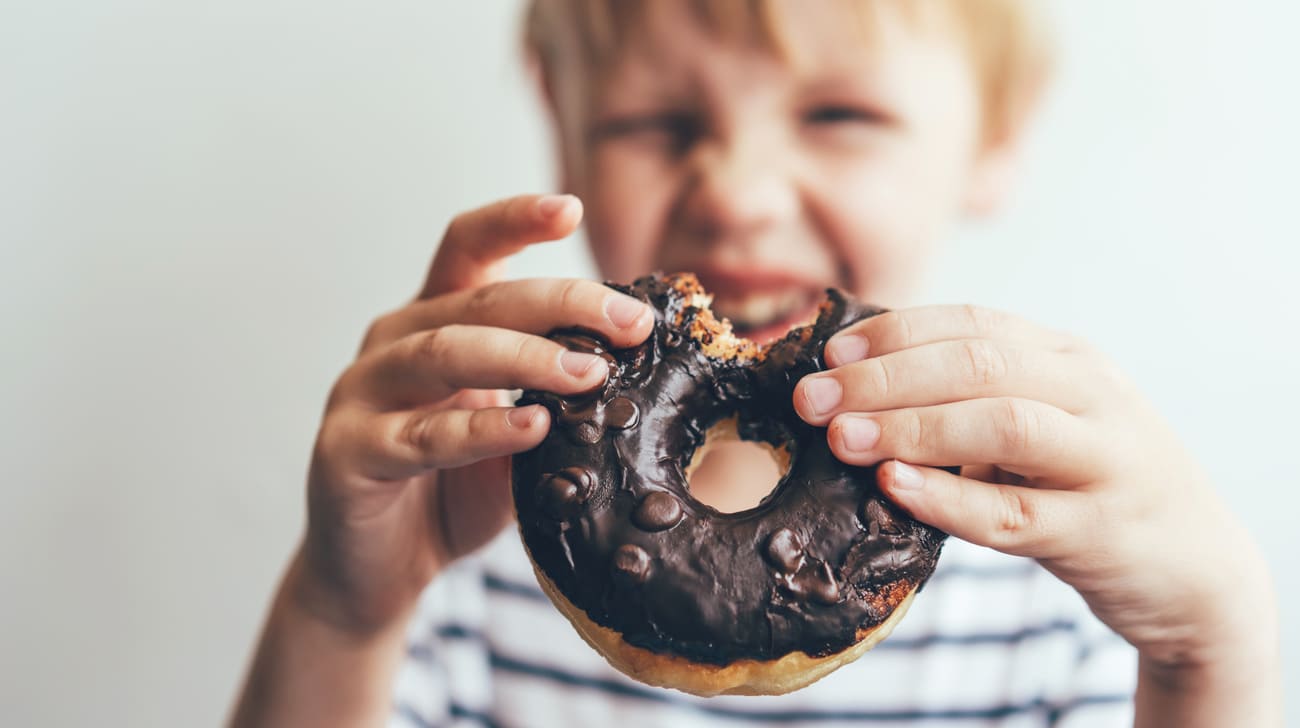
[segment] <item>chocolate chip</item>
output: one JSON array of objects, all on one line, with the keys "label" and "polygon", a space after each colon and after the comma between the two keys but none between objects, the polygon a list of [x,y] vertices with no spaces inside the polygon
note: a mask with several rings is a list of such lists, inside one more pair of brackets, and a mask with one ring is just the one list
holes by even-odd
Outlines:
[{"label": "chocolate chip", "polygon": [[596,484],[596,480],[595,475],[592,470],[581,466],[569,466],[558,472],[578,485],[582,492],[584,499],[590,495]]},{"label": "chocolate chip", "polygon": [[802,561],[796,573],[783,573],[778,576],[778,583],[792,596],[802,601],[809,601],[823,605],[833,605],[840,601],[840,589],[828,564],[822,561],[814,559]]},{"label": "chocolate chip", "polygon": [[774,532],[769,538],[766,549],[766,555],[772,564],[787,573],[795,573],[804,560],[803,544],[798,534],[790,528],[781,528]]},{"label": "chocolate chip", "polygon": [[558,520],[566,520],[575,516],[580,512],[584,498],[580,488],[574,481],[560,474],[555,474],[544,480],[539,490],[539,496],[542,506],[549,515]]},{"label": "chocolate chip", "polygon": [[577,515],[593,490],[595,483],[594,473],[584,467],[569,467],[560,471],[543,477],[538,490],[538,498],[543,509],[553,518],[560,520],[567,520]]},{"label": "chocolate chip", "polygon": [[636,426],[639,420],[639,410],[636,404],[626,397],[616,397],[604,405],[604,421],[606,426],[621,429],[628,429]]},{"label": "chocolate chip", "polygon": [[900,533],[899,525],[893,514],[888,507],[875,498],[867,498],[861,510],[861,517],[868,530],[869,536],[876,537],[881,533],[892,534]]},{"label": "chocolate chip", "polygon": [[814,602],[825,605],[833,605],[840,600],[839,588],[828,565],[823,563],[817,578],[808,579],[806,586],[808,594]]},{"label": "chocolate chip", "polygon": [[683,514],[681,502],[670,493],[655,490],[643,498],[631,516],[633,523],[645,531],[660,531],[672,528],[681,521]]},{"label": "chocolate chip", "polygon": [[624,544],[615,551],[613,558],[613,565],[616,572],[636,583],[643,583],[648,578],[651,566],[649,554],[642,548],[633,544]]},{"label": "chocolate chip", "polygon": [[574,430],[574,435],[579,442],[590,445],[594,444],[601,439],[601,428],[592,422],[585,421],[578,424]]}]

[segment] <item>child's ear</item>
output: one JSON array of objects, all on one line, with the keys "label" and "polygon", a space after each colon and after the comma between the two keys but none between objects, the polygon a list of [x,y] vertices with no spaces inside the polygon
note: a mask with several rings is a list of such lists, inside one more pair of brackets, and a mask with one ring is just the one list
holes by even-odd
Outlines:
[{"label": "child's ear", "polygon": [[1032,121],[1043,102],[1052,74],[1050,65],[1044,63],[1028,77],[1021,80],[1018,92],[1005,104],[1004,117],[996,128],[988,131],[973,161],[964,207],[965,214],[974,217],[987,216],[1000,210],[1010,196],[1020,169],[1021,153]]},{"label": "child's ear", "polygon": [[1001,143],[993,146],[987,146],[978,152],[971,169],[963,207],[966,215],[973,217],[984,217],[997,212],[1004,206],[1010,194],[1019,166],[1019,144]]}]

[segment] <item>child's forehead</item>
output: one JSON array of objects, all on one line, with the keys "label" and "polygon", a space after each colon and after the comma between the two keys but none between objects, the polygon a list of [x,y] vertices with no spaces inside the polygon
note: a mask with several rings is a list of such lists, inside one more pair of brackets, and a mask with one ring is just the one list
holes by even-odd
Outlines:
[{"label": "child's forehead", "polygon": [[973,76],[980,95],[985,133],[994,138],[1010,132],[1022,120],[1051,74],[1053,52],[1041,0],[530,0],[525,39],[561,119],[572,119],[591,103],[601,81],[618,80],[620,66],[635,58],[650,61],[641,65],[666,73],[671,61],[681,65],[684,57],[698,68],[712,64],[701,56],[711,45],[698,43],[680,48],[683,37],[708,38],[713,49],[756,49],[787,70],[848,59],[892,62],[892,49],[908,45],[887,42],[897,37],[920,38],[944,55],[955,48],[965,54],[958,59]]},{"label": "child's forehead", "polygon": [[881,53],[899,34],[950,30],[931,3],[865,2],[850,0],[804,0],[798,3],[774,2],[705,2],[686,0],[669,0],[646,3],[614,3],[602,29],[595,23],[583,23],[592,37],[586,39],[587,61],[598,76],[631,60],[666,70],[681,59],[696,61],[711,48],[752,52],[765,55],[795,71],[854,65]]},{"label": "child's forehead", "polygon": [[729,25],[695,12],[684,2],[653,3],[637,18],[641,21],[602,61],[590,65],[584,96],[589,113],[662,102],[687,102],[702,97],[715,99],[742,91],[751,99],[849,91],[872,93],[878,99],[891,98],[901,103],[912,80],[928,71],[935,47],[958,68],[964,65],[947,37],[936,36],[928,25],[921,34],[910,18],[884,13],[869,17],[860,12],[861,4],[830,1],[800,5],[801,11],[773,17],[784,22],[770,28],[733,19]]}]

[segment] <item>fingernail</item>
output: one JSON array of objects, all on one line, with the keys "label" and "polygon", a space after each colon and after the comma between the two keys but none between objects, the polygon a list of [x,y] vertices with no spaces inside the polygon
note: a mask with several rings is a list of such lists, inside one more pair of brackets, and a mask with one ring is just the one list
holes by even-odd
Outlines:
[{"label": "fingernail", "polygon": [[863,360],[867,357],[868,349],[868,342],[866,338],[855,335],[843,335],[831,339],[827,344],[825,350],[826,359],[831,366],[839,366]]},{"label": "fingernail", "polygon": [[865,452],[871,449],[878,441],[881,431],[879,424],[871,419],[859,417],[842,417],[840,425],[841,440],[846,449],[853,452]]},{"label": "fingernail", "polygon": [[595,366],[603,361],[599,356],[580,352],[566,351],[560,357],[561,367],[566,373],[575,378],[584,378]]},{"label": "fingernail", "polygon": [[562,195],[548,195],[539,199],[537,203],[537,209],[540,215],[544,218],[552,218],[565,208],[574,197],[572,195],[564,194]]},{"label": "fingernail", "polygon": [[645,314],[647,307],[641,302],[626,296],[618,295],[607,298],[605,305],[605,314],[609,321],[619,328],[627,328],[631,326]]},{"label": "fingernail", "polygon": [[838,381],[831,377],[806,378],[804,388],[804,394],[814,415],[822,415],[834,409],[840,402],[842,398],[842,387]]},{"label": "fingernail", "polygon": [[528,429],[534,422],[541,411],[541,405],[529,405],[511,409],[506,414],[507,421],[510,426],[517,429]]},{"label": "fingernail", "polygon": [[921,472],[915,468],[901,462],[895,461],[892,466],[893,472],[892,484],[894,490],[917,490],[921,488],[924,482],[924,478]]}]

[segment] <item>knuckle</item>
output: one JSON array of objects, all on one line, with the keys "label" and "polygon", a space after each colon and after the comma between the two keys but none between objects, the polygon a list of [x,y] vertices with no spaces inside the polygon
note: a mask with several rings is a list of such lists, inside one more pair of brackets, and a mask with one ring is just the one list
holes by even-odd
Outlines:
[{"label": "knuckle", "polygon": [[[355,378],[354,367],[348,369],[334,382],[329,391],[326,401],[326,412],[328,413],[339,407],[348,397],[352,386],[352,380]],[[322,421],[322,431],[328,422]]]},{"label": "knuckle", "polygon": [[1042,441],[1043,421],[1040,413],[1026,402],[1015,398],[1007,398],[1002,401],[1002,426],[999,430],[1003,453],[1007,455],[1031,451]]},{"label": "knuckle", "polygon": [[443,358],[447,345],[447,340],[457,327],[451,326],[430,329],[415,335],[412,347],[412,358],[418,361],[424,361],[435,362]]},{"label": "knuckle", "polygon": [[889,351],[899,351],[912,346],[915,338],[913,322],[910,315],[905,311],[886,311],[877,316],[873,316],[861,322],[862,333],[873,346]]},{"label": "knuckle", "polygon": [[1004,544],[1016,544],[1024,542],[1036,527],[1037,515],[1033,504],[1024,491],[1016,487],[997,487],[998,499],[994,525],[996,537]]},{"label": "knuckle", "polygon": [[516,339],[510,349],[511,362],[512,368],[516,371],[525,371],[537,368],[537,363],[544,361],[548,353],[556,363],[552,365],[558,367],[559,346],[548,346],[548,342],[527,336],[521,336]]},{"label": "knuckle", "polygon": [[387,341],[389,337],[389,327],[390,315],[386,314],[377,318],[369,324],[362,338],[361,351],[367,351]]},{"label": "knuckle", "polygon": [[473,212],[461,212],[453,217],[449,222],[444,232],[443,240],[444,244],[452,243],[453,244],[463,240],[468,230],[472,225],[472,218]]},{"label": "knuckle", "polygon": [[1007,355],[991,341],[984,339],[965,339],[960,344],[960,352],[968,380],[972,384],[978,386],[989,386],[1001,381],[1007,374],[1008,364]]},{"label": "knuckle", "polygon": [[497,305],[500,300],[503,287],[500,283],[494,283],[481,286],[473,290],[465,302],[464,315],[467,320],[474,321],[483,321]]},{"label": "knuckle", "polygon": [[910,409],[896,412],[894,427],[897,440],[895,444],[905,449],[905,457],[921,453],[927,441],[927,429],[923,418],[917,410]]},{"label": "knuckle", "polygon": [[1116,392],[1133,397],[1140,396],[1137,385],[1131,380],[1120,365],[1100,351],[1093,350],[1088,353],[1088,363],[1096,374],[1107,391]]},{"label": "knuckle", "polygon": [[427,463],[432,464],[437,452],[440,439],[437,412],[430,410],[414,413],[405,419],[397,434],[398,444],[422,454]]},{"label": "knuckle", "polygon": [[1057,339],[1057,350],[1063,353],[1074,353],[1089,356],[1093,355],[1095,352],[1093,345],[1086,339],[1070,332],[1057,330],[1053,329],[1048,332]]},{"label": "knuckle", "polygon": [[891,395],[893,387],[893,376],[887,363],[881,358],[870,358],[861,363],[864,381],[868,389],[873,394],[872,399],[886,399]]},{"label": "knuckle", "polygon": [[477,410],[469,417],[466,426],[466,433],[468,444],[476,444],[480,445],[490,442],[497,433],[495,426],[495,421],[491,415],[495,414],[486,410]]},{"label": "knuckle", "polygon": [[343,450],[343,441],[345,437],[345,428],[342,424],[342,415],[330,411],[323,417],[316,438],[316,455],[327,457]]},{"label": "knuckle", "polygon": [[[911,318],[905,311],[896,310],[886,312],[877,316],[870,318],[863,322],[864,328],[878,329],[879,333],[874,337],[864,331],[868,339],[873,341],[873,346],[879,343],[892,350],[898,350],[910,348],[913,343],[914,336]],[[880,341],[874,340],[878,337]]]},{"label": "knuckle", "polygon": [[896,312],[894,329],[895,328],[898,339],[898,348],[909,348],[913,345],[914,339],[914,329],[910,315],[904,312]]},{"label": "knuckle", "polygon": [[570,279],[561,282],[556,293],[557,303],[561,310],[567,313],[574,313],[583,309],[584,294],[586,290],[585,281]]},{"label": "knuckle", "polygon": [[1007,317],[1000,312],[980,306],[965,303],[961,308],[963,316],[971,330],[978,336],[990,336],[1004,326]]}]

